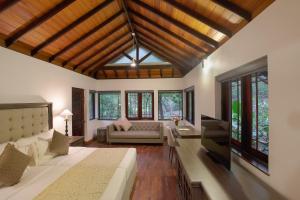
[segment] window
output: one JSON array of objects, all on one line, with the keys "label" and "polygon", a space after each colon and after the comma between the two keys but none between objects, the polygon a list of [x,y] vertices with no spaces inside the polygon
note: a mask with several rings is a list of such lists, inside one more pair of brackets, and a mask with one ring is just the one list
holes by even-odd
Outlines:
[{"label": "window", "polygon": [[268,105],[268,80],[266,71],[261,73],[257,73],[253,75],[252,76],[252,147],[253,149],[263,153],[264,154],[268,155],[269,149],[268,151],[269,137],[269,128]]},{"label": "window", "polygon": [[260,71],[231,80],[222,83],[222,112],[227,112],[222,114],[222,119],[231,121],[231,143],[234,148],[240,152],[242,156],[248,159],[258,161],[266,167],[268,162],[269,146],[269,128],[268,105],[268,76],[267,71]]},{"label": "window", "polygon": [[131,120],[153,120],[154,118],[154,108],[153,104],[154,100],[154,92],[152,91],[127,91],[126,94],[126,117]]},{"label": "window", "polygon": [[96,115],[95,117],[95,91],[90,91],[89,94],[89,119],[91,120],[95,119]]},{"label": "window", "polygon": [[194,114],[195,114],[194,111],[194,87],[190,87],[192,88],[189,88],[185,90],[186,98],[186,120],[192,124],[194,124],[195,119]]},{"label": "window", "polygon": [[183,92],[181,91],[159,91],[158,94],[158,101],[159,109],[158,107],[159,116],[159,120],[169,120],[173,118],[174,117],[180,117],[182,120],[183,114],[183,110],[182,112],[183,104]]},{"label": "window", "polygon": [[234,142],[238,145],[241,141],[241,105],[242,107],[241,100],[241,80],[234,80],[232,81],[231,82],[231,133],[233,142]]},{"label": "window", "polygon": [[101,91],[103,92],[99,92],[98,100],[99,106],[99,119],[102,120],[116,120],[120,118],[121,116],[121,109],[120,92],[118,91]]}]

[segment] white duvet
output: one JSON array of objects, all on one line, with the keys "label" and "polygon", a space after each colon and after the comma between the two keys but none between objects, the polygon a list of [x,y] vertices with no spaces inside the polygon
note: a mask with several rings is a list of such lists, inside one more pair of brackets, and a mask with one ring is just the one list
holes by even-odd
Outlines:
[{"label": "white duvet", "polygon": [[[0,188],[0,199],[19,200],[31,200],[63,174],[69,169],[76,164],[82,160],[97,149],[99,148],[72,147],[71,147],[70,147],[68,155],[56,157],[41,165],[28,168],[21,179],[19,183],[13,186]],[[129,148],[123,159],[114,174],[106,188],[100,200],[113,200],[122,199],[125,191],[127,182],[131,174],[135,167],[136,163],[136,150],[133,148]]]}]

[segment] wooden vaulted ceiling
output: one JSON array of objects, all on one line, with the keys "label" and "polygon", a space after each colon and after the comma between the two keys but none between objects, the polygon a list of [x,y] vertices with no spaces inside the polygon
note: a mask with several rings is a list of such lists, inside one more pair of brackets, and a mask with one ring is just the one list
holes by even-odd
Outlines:
[{"label": "wooden vaulted ceiling", "polygon": [[[0,0],[0,45],[86,75],[99,79],[126,78],[163,78],[182,77],[200,62],[225,42],[275,0]],[[170,63],[170,65],[140,65],[135,68],[128,66],[105,66],[107,64],[132,48],[134,43],[149,50]],[[136,37],[131,36],[133,31]]]}]

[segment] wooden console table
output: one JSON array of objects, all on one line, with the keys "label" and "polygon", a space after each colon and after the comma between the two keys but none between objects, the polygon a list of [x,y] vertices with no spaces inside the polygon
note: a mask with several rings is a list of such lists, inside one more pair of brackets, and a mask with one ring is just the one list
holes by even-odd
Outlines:
[{"label": "wooden console table", "polygon": [[182,126],[178,127],[174,129],[173,128],[173,132],[175,136],[175,137],[184,138],[201,138],[201,131],[197,130],[191,126]]},{"label": "wooden console table", "polygon": [[176,138],[179,145],[176,149],[177,159],[177,177],[181,195],[183,200],[201,200],[205,199],[216,200],[253,200],[251,199],[260,200],[281,200],[286,199],[266,185],[240,165],[232,161],[231,167],[231,171],[229,171],[224,167],[212,161],[207,155],[201,144],[201,139],[184,139]]}]

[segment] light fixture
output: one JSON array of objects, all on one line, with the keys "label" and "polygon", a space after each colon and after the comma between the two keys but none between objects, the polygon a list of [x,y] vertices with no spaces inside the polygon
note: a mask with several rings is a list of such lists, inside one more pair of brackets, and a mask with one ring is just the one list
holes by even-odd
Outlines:
[{"label": "light fixture", "polygon": [[133,57],[132,62],[130,65],[132,67],[136,67],[136,61]]},{"label": "light fixture", "polygon": [[67,109],[63,110],[63,111],[60,115],[64,117],[65,119],[66,124],[65,129],[65,135],[68,136],[68,125],[69,117],[73,115],[73,113]]}]

